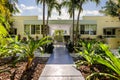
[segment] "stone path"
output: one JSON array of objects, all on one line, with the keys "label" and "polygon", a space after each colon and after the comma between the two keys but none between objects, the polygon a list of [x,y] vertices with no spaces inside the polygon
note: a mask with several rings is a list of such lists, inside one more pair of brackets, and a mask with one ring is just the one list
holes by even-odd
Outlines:
[{"label": "stone path", "polygon": [[75,69],[72,57],[70,56],[66,48],[63,44],[59,45],[55,45],[54,51],[53,53],[50,57],[41,75],[39,78],[39,80],[85,80],[79,71]]}]

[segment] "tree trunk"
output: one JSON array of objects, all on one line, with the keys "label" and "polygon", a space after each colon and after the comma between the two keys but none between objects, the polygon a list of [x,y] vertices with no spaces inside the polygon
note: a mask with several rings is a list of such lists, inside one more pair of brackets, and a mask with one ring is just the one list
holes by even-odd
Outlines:
[{"label": "tree trunk", "polygon": [[77,20],[76,33],[76,43],[78,41],[79,37],[79,19],[81,11],[81,8],[79,8],[79,10]]},{"label": "tree trunk", "polygon": [[120,12],[118,18],[119,20],[120,22]]},{"label": "tree trunk", "polygon": [[47,20],[46,24],[48,27],[49,16],[49,14],[48,16],[49,12],[47,12]]},{"label": "tree trunk", "polygon": [[45,37],[45,0],[43,0],[43,37]]},{"label": "tree trunk", "polygon": [[[47,20],[46,24],[47,28],[49,27],[48,25],[49,17],[49,12],[48,10],[47,16]],[[46,35],[46,37],[48,33],[48,29],[47,30]]]},{"label": "tree trunk", "polygon": [[[72,35],[73,39],[72,39],[74,42],[74,20],[75,22],[74,16],[75,18],[74,13],[75,13],[74,6],[74,2],[73,3],[73,37]],[[73,1],[74,1],[74,0],[73,0]]]},{"label": "tree trunk", "polygon": [[33,59],[34,58],[29,57],[28,60],[26,67],[26,69],[27,71],[30,67],[32,63]]}]

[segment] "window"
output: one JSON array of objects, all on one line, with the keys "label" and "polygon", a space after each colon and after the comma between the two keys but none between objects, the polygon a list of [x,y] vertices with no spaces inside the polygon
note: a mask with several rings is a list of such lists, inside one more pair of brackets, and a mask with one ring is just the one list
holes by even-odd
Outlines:
[{"label": "window", "polygon": [[24,24],[24,33],[28,35],[29,33],[30,35],[30,25],[26,24],[25,26]]},{"label": "window", "polygon": [[104,29],[104,35],[115,35],[115,29],[111,29],[107,28],[109,29]]},{"label": "window", "polygon": [[85,25],[81,25],[80,27],[81,29],[80,30],[81,34],[84,34],[85,29]]},{"label": "window", "polygon": [[85,28],[85,33],[83,34],[89,34],[89,25],[86,25]]},{"label": "window", "polygon": [[31,25],[31,34],[35,34],[35,25]]},{"label": "window", "polygon": [[94,25],[90,25],[89,24],[85,25],[80,25],[80,34],[87,34],[92,35],[96,35],[96,27],[98,26]]},{"label": "window", "polygon": [[40,34],[40,25],[31,25],[31,34]]},{"label": "window", "polygon": [[40,34],[40,25],[36,25],[35,29],[35,33],[38,34]]},{"label": "window", "polygon": [[[26,35],[27,33],[27,35],[31,33],[32,35],[36,34],[40,34],[40,25],[32,25],[30,26],[29,24],[25,24],[24,27],[24,31]],[[30,30],[30,28],[31,28],[31,29]]]},{"label": "window", "polygon": [[89,34],[92,35],[96,35],[96,25],[91,25],[89,28]]}]

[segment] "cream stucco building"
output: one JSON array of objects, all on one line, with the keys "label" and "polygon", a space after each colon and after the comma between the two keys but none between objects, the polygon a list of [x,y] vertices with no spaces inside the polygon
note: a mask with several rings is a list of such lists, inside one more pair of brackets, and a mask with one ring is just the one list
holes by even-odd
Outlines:
[{"label": "cream stucco building", "polygon": [[[105,38],[106,41],[111,48],[118,48],[118,47],[120,44],[120,23],[119,19],[115,17],[105,16],[84,16],[82,20],[80,20],[79,33],[81,36],[81,38],[96,38],[101,35],[101,36]],[[32,37],[36,38],[36,36],[40,38],[43,37],[42,30],[43,30],[42,25],[42,20],[38,20],[38,17],[36,16],[14,16],[13,19],[15,20],[14,24],[13,28],[14,27],[16,32],[15,32],[18,36],[18,34],[22,36],[20,37],[25,37],[27,33],[28,34],[32,36]],[[55,30],[63,30],[64,32],[64,36],[69,36],[71,40],[72,38],[72,20],[50,20],[49,23],[49,30],[48,28],[49,32],[48,35],[52,36],[54,34]],[[76,24],[76,21],[75,22]]]}]

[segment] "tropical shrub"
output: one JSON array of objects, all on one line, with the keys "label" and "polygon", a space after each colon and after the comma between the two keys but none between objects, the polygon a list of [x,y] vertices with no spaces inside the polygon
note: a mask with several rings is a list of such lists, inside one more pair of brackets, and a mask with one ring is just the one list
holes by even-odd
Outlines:
[{"label": "tropical shrub", "polygon": [[99,64],[106,66],[105,70],[106,68],[108,69],[107,73],[101,72],[96,72],[92,74],[85,79],[90,80],[98,79],[98,75],[101,76],[107,76],[112,77],[113,80],[116,79],[117,79],[119,80],[120,76],[120,71],[119,69],[120,61],[119,57],[115,56],[109,49],[109,47],[102,43],[94,40],[93,41],[89,40],[86,41],[85,39],[83,42],[82,40],[80,44],[82,45],[82,51],[81,51],[77,49],[76,49],[84,59],[80,60],[79,59],[76,63],[77,67],[78,67],[83,64],[86,65],[88,65],[90,68],[94,66],[91,65],[95,64],[94,65],[98,64],[101,65]]},{"label": "tropical shrub", "polygon": [[9,41],[7,49],[9,50],[8,53],[11,57],[12,62],[12,66],[15,67],[16,63],[20,60],[21,60],[21,56],[19,56],[23,53],[21,40],[19,40],[19,36],[14,37],[16,38],[10,38]]},{"label": "tropical shrub", "polygon": [[[9,29],[9,25],[10,26],[7,20],[0,14],[0,60],[5,57],[10,55],[8,53],[9,49],[8,51],[7,46],[8,38],[6,38],[8,35],[7,29]],[[7,72],[11,73],[10,72],[9,69],[0,69],[0,73]]]},{"label": "tropical shrub", "polygon": [[[14,6],[16,5],[11,4],[14,3],[14,1],[11,3],[11,1],[5,0],[0,0],[0,60],[3,58],[10,56],[11,52],[9,55],[10,49],[8,48],[9,46],[8,47],[9,41],[9,37],[10,37],[8,32],[10,28],[10,23],[12,23],[11,17],[13,12],[15,13],[17,9],[18,12],[18,9]],[[0,69],[0,73],[5,72],[9,72],[9,73],[11,72],[7,69]]]},{"label": "tropical shrub", "polygon": [[46,44],[45,47],[45,52],[49,53],[53,53],[53,49],[54,49],[53,43],[48,43],[50,44]]},{"label": "tropical shrub", "polygon": [[[7,41],[7,38],[6,38],[8,35],[7,28],[8,30],[10,26],[8,22],[9,21],[5,21],[7,20],[0,14],[0,45],[5,45]],[[6,28],[5,29],[5,27],[6,27]]]},{"label": "tropical shrub", "polygon": [[7,59],[9,58],[10,66],[12,67],[16,67],[16,63],[20,60],[20,56],[19,56],[22,52],[23,54],[22,48],[21,41],[18,40],[18,36],[14,37],[16,38],[7,38],[7,43],[4,45],[0,46],[0,59],[8,58]]},{"label": "tropical shrub", "polygon": [[74,43],[70,41],[69,40],[67,44],[66,42],[66,47],[71,54],[74,50]]},{"label": "tropical shrub", "polygon": [[87,77],[86,79],[89,80],[96,75],[108,76],[113,78],[117,80],[120,80],[120,65],[119,67],[120,63],[120,58],[119,58],[112,53],[109,49],[107,45],[103,44],[100,44],[101,49],[104,51],[105,51],[106,56],[102,57],[101,55],[96,55],[95,59],[96,57],[96,62],[100,64],[105,65],[107,67],[109,67],[107,68],[115,72],[111,73],[101,73],[103,72],[99,73],[94,73]]},{"label": "tropical shrub", "polygon": [[118,51],[120,55],[120,46],[118,50]]},{"label": "tropical shrub", "polygon": [[85,59],[84,60],[80,60],[75,63],[78,65],[78,66],[82,64],[88,64],[89,66],[95,63],[95,61],[96,61],[94,57],[96,56],[96,53],[95,53],[98,49],[99,51],[99,44],[100,42],[95,41],[97,40],[92,40],[88,39],[90,40],[80,40],[79,45],[83,46],[82,47],[82,52],[81,49],[77,48],[76,49],[77,53],[78,51],[80,55],[81,56]]},{"label": "tropical shrub", "polygon": [[46,44],[52,41],[47,39],[50,38],[48,36],[43,38],[38,41],[36,41],[29,36],[28,35],[28,40],[26,44],[23,44],[22,49],[23,47],[23,53],[25,53],[21,55],[26,58],[27,58],[28,62],[27,60],[26,70],[29,69],[32,64],[32,62],[34,58],[34,53],[36,49],[40,49],[38,50],[42,51],[42,47]]}]

